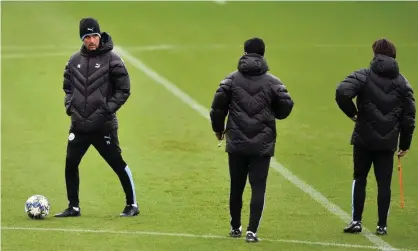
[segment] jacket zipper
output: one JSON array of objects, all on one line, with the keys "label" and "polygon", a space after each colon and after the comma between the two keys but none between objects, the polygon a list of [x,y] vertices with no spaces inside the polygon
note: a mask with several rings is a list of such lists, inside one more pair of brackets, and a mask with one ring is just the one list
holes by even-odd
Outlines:
[{"label": "jacket zipper", "polygon": [[87,66],[87,75],[86,80],[84,86],[85,87],[84,94],[85,99],[84,101],[85,105],[85,109],[86,109],[87,101],[87,86],[89,75],[89,69],[90,57],[88,57]]}]

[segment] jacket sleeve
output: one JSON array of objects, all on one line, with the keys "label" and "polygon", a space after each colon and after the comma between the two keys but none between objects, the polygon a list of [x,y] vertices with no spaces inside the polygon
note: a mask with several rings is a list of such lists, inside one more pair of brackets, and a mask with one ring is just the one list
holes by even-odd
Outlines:
[{"label": "jacket sleeve", "polygon": [[69,69],[70,65],[71,58],[67,63],[64,69],[64,73],[63,76],[64,77],[63,84],[63,89],[65,93],[64,101],[64,105],[66,110],[67,115],[71,115],[70,106],[71,100],[73,93],[71,82],[70,73],[71,75],[70,68]]},{"label": "jacket sleeve", "polygon": [[341,82],[338,86],[336,90],[336,94],[335,99],[339,107],[349,118],[353,118],[358,112],[358,111],[353,101],[354,98],[359,94],[366,82],[367,74],[366,70],[359,70],[352,73]]},{"label": "jacket sleeve", "polygon": [[399,148],[401,150],[408,150],[410,147],[413,136],[413,135],[415,128],[415,119],[416,113],[415,100],[413,91],[412,87],[408,84],[407,83],[407,88],[406,95],[403,102],[403,112],[401,116],[401,122]]},{"label": "jacket sleeve", "polygon": [[107,100],[106,109],[110,114],[116,113],[127,100],[130,95],[130,77],[123,61],[117,54],[113,54],[110,63],[110,77],[113,87],[113,95]]},{"label": "jacket sleeve", "polygon": [[218,88],[215,93],[212,103],[211,107],[210,116],[212,128],[214,132],[224,132],[225,119],[228,113],[231,97],[231,92],[232,78],[225,78],[220,84]]},{"label": "jacket sleeve", "polygon": [[294,102],[291,97],[286,87],[280,80],[276,79],[275,82],[272,87],[273,91],[272,108],[276,119],[280,119],[279,120],[287,118],[291,113],[292,109],[293,111]]}]

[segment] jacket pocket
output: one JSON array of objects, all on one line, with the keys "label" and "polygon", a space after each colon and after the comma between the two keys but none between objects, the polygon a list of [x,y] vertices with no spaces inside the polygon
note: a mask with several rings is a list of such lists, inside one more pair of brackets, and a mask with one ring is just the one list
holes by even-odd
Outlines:
[{"label": "jacket pocket", "polygon": [[72,122],[73,125],[76,126],[83,122],[84,120],[83,118],[75,109],[71,108],[71,114],[70,114]]},{"label": "jacket pocket", "polygon": [[73,93],[70,98],[66,107],[66,113],[69,117],[72,113],[72,104],[74,99],[75,93]]}]

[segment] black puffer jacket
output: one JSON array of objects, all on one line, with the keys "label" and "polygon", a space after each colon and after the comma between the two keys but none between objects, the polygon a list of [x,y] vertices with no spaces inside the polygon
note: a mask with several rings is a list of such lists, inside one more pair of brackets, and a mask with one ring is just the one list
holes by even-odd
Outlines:
[{"label": "black puffer jacket", "polygon": [[[396,151],[399,144],[399,150],[406,150],[410,148],[413,134],[415,127],[415,101],[412,88],[400,73],[398,64],[395,59],[382,55],[378,55],[373,58],[369,69],[362,69],[354,72],[338,85],[336,92],[336,101],[341,110],[349,117],[351,118],[357,115],[357,119],[351,141],[352,144],[366,148],[370,150]],[[357,108],[351,99],[357,97]]]},{"label": "black puffer jacket", "polygon": [[232,73],[221,82],[219,87],[216,92],[213,100],[210,113],[213,132],[224,132],[224,124],[226,116],[229,114],[225,132],[226,134],[226,151],[230,153],[263,156],[274,156],[275,145],[276,141],[276,128],[275,119],[284,119],[290,115],[294,104],[286,88],[279,79],[272,75],[267,73],[269,69],[267,64],[264,58],[255,54],[249,54],[241,57],[238,64],[238,71]]},{"label": "black puffer jacket", "polygon": [[65,92],[65,105],[67,113],[71,118],[71,130],[87,133],[102,130],[112,130],[118,128],[118,123],[116,115],[117,110],[125,103],[130,95],[130,79],[126,68],[122,60],[117,54],[112,51],[113,47],[113,43],[111,37],[106,33],[101,33],[101,46],[95,51],[88,51],[83,45],[80,51],[74,54],[70,59],[65,68],[63,88]]}]

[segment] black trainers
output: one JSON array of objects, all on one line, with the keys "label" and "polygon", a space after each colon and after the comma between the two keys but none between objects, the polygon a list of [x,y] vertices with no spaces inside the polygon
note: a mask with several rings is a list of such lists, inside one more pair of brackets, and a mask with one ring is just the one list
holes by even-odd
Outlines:
[{"label": "black trainers", "polygon": [[64,211],[60,213],[55,214],[54,216],[57,217],[76,217],[81,216],[81,209],[78,207],[69,207]]},{"label": "black trainers", "polygon": [[120,215],[122,217],[128,217],[135,216],[139,214],[139,208],[137,206],[133,205],[129,205],[125,206],[125,207],[123,211]]},{"label": "black trainers", "polygon": [[242,233],[242,226],[239,226],[241,227],[234,229],[232,227],[229,233],[230,236],[234,238],[238,238],[241,237]]},{"label": "black trainers", "polygon": [[258,242],[259,240],[256,235],[256,234],[250,231],[247,231],[246,236],[246,242]]},{"label": "black trainers", "polygon": [[378,235],[387,235],[387,227],[385,227],[377,226],[376,233]]},{"label": "black trainers", "polygon": [[362,226],[360,221],[352,221],[348,226],[344,228],[344,233],[360,233],[362,230]]}]

